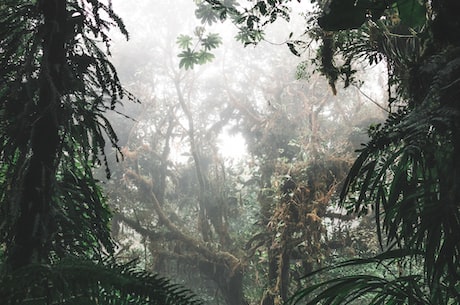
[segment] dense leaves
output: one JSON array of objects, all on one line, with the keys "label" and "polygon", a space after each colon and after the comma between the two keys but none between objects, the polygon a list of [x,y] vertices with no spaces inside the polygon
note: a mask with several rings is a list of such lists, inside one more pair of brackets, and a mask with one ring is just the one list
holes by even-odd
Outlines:
[{"label": "dense leaves", "polygon": [[127,33],[121,20],[113,11],[111,3],[94,0],[72,1],[33,1],[7,0],[0,4],[0,108],[0,246],[0,299],[3,304],[198,304],[190,292],[163,279],[135,268],[134,264],[120,265],[102,258],[113,254],[115,247],[109,228],[110,212],[93,173],[94,168],[104,165],[107,179],[110,175],[106,153],[107,147],[114,147],[119,157],[118,138],[105,115],[124,99],[135,100],[121,85],[116,70],[107,57],[110,42],[107,31],[115,26],[127,37]]},{"label": "dense leaves", "polygon": [[[458,233],[460,227],[457,173],[458,155],[458,107],[453,101],[453,81],[459,76],[455,65],[458,59],[457,46],[452,45],[445,50],[434,50],[427,46],[439,43],[438,39],[420,35],[416,38],[426,47],[421,49],[410,36],[401,40],[384,39],[378,51],[385,57],[392,67],[390,85],[396,85],[397,94],[390,99],[390,105],[396,108],[384,124],[370,129],[371,141],[362,149],[346,180],[342,198],[351,190],[352,198],[348,209],[359,213],[368,211],[370,203],[374,212],[382,250],[400,249],[421,253],[417,257],[410,255],[400,259],[400,264],[419,264],[423,266],[423,273],[402,272],[391,281],[382,281],[362,275],[357,277],[346,277],[305,289],[303,293],[308,294],[319,288],[320,292],[314,300],[323,300],[327,302],[347,303],[355,296],[370,291],[373,296],[372,304],[452,304],[460,302],[455,287],[459,286],[458,269],[459,250]],[[399,1],[395,3],[401,22],[399,26],[419,26],[425,22],[425,9],[417,3]],[[395,262],[382,259],[379,263],[390,266]],[[343,291],[337,297],[332,296],[339,290]]]},{"label": "dense leaves", "polygon": [[[109,215],[90,169],[101,161],[107,163],[104,152],[107,139],[116,147],[117,137],[103,114],[125,96],[114,68],[92,38],[83,35],[85,27],[108,44],[108,38],[105,32],[111,22],[117,23],[124,32],[119,19],[108,6],[94,2],[87,4],[95,7],[90,15],[76,3],[70,2],[66,9],[69,17],[64,22],[69,26],[60,34],[68,38],[61,40],[61,55],[66,57],[60,60],[61,69],[58,76],[45,76],[49,64],[45,54],[59,47],[43,44],[41,32],[51,31],[47,22],[43,23],[40,6],[27,2],[9,1],[1,5],[0,18],[2,25],[2,44],[9,46],[1,50],[2,80],[1,91],[2,119],[1,150],[3,179],[2,184],[2,228],[3,241],[13,242],[18,219],[23,212],[18,205],[21,195],[35,169],[34,157],[50,159],[48,169],[50,194],[52,215],[42,215],[54,223],[38,222],[36,230],[43,233],[41,242],[48,247],[47,251],[63,254],[70,251],[76,254],[83,254],[100,248],[99,241],[109,252],[112,246],[106,225]],[[47,151],[53,144],[39,139],[52,139],[53,132],[59,144]],[[75,210],[74,202],[80,202],[82,207],[87,207],[88,213]],[[107,22],[99,17],[100,11],[105,11],[112,20]],[[49,96],[44,96],[45,86],[50,86]],[[43,116],[47,120],[42,127],[40,120]],[[45,99],[53,102],[48,107]],[[59,237],[55,240],[47,239],[52,236]],[[51,32],[47,35],[58,35]],[[14,31],[7,30],[14,27]],[[90,226],[81,226],[86,223]]]},{"label": "dense leaves", "polygon": [[[403,110],[391,115],[384,125],[372,131],[372,141],[363,148],[348,177],[342,197],[348,190],[348,183],[360,182],[354,185],[359,193],[353,209],[359,211],[367,208],[367,202],[375,203],[376,224],[380,229],[379,239],[387,238],[385,248],[398,247],[423,251],[426,276],[435,303],[443,304],[451,298],[458,298],[449,291],[448,285],[457,285],[459,243],[457,233],[460,228],[458,204],[453,190],[456,184],[452,174],[456,161],[454,132],[456,128],[455,123],[458,119],[458,112],[449,105],[439,105],[435,97],[442,95],[445,91],[433,84],[425,100],[412,111]],[[449,64],[441,70],[450,69]]]},{"label": "dense leaves", "polygon": [[[351,211],[363,214],[373,211],[383,253],[389,254],[398,249],[419,255],[400,256],[397,261],[402,264],[422,264],[423,272],[406,270],[390,278],[362,275],[346,276],[301,289],[295,301],[302,302],[304,296],[309,304],[348,304],[358,296],[368,293],[373,297],[368,304],[459,304],[459,244],[460,220],[459,163],[460,143],[458,117],[459,42],[457,38],[460,29],[454,12],[460,8],[458,2],[450,0],[427,1],[405,0],[383,2],[362,0],[354,1],[333,0],[329,1],[317,1],[317,16],[310,19],[306,32],[313,40],[319,41],[320,48],[314,61],[319,71],[327,77],[334,93],[336,93],[335,83],[342,78],[347,86],[354,82],[357,63],[364,60],[371,64],[385,61],[388,68],[389,119],[383,124],[372,127],[369,131],[371,141],[363,147],[345,182],[342,200],[350,193],[351,198],[345,202]],[[276,10],[290,1],[258,1],[253,8],[241,13],[234,23],[256,35],[266,25],[285,14]],[[394,265],[396,257],[386,258],[380,257],[377,263],[390,267]],[[289,48],[297,55],[299,49],[288,43]]]},{"label": "dense leaves", "polygon": [[410,0],[388,1],[384,2],[380,1],[365,0],[351,1],[348,0],[344,1],[330,1],[323,9],[323,15],[317,20],[322,29],[329,31],[350,30],[360,28],[367,20],[378,21],[383,14],[385,10],[391,8],[396,10],[400,19],[406,26],[415,27],[423,25],[426,20],[426,13],[425,6],[417,0]]},{"label": "dense leaves", "polygon": [[134,262],[121,265],[108,260],[98,263],[91,261],[72,258],[67,258],[49,265],[39,264],[33,264],[22,268],[0,279],[0,298],[3,304],[64,304],[126,304],[197,305],[201,304],[190,291],[178,285],[173,284],[167,279],[148,273],[137,268]]}]

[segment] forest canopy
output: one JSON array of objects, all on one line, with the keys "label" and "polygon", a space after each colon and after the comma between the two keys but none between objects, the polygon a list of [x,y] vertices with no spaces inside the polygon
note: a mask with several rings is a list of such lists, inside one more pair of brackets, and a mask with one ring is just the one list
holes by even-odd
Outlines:
[{"label": "forest canopy", "polygon": [[[370,294],[369,304],[454,304],[459,302],[459,271],[458,266],[459,240],[458,139],[458,107],[455,103],[457,97],[459,25],[453,13],[459,9],[458,1],[428,1],[406,0],[381,2],[375,1],[315,1],[319,17],[310,19],[313,25],[305,33],[321,43],[316,58],[317,70],[327,77],[332,90],[336,93],[335,83],[342,78],[346,87],[353,83],[358,61],[366,60],[370,65],[384,60],[388,70],[388,101],[390,112],[387,121],[368,130],[372,139],[362,148],[345,181],[341,198],[350,211],[365,213],[372,207],[379,240],[383,253],[372,260],[350,261],[338,266],[358,266],[374,262],[387,265],[416,266],[418,261],[423,263],[423,272],[410,268],[400,271],[389,278],[364,274],[341,277],[302,289],[294,297],[295,302],[310,296],[306,304],[316,304],[320,301],[337,304],[347,304],[363,294]],[[208,0],[199,3],[199,11],[217,14],[220,19],[230,18],[239,28],[239,38],[248,45],[263,40],[263,29],[278,18],[289,20],[288,1],[258,1],[242,9],[237,3]],[[298,56],[306,42],[301,41],[287,41],[287,46]],[[348,206],[345,198],[351,190],[353,199]],[[203,22],[212,19],[209,15],[201,15]]]},{"label": "forest canopy", "polygon": [[[85,0],[4,0],[0,5],[0,196],[0,302],[7,304],[266,304],[460,304],[459,261],[460,250],[459,179],[459,110],[455,101],[459,92],[460,25],[456,17],[460,7],[456,0],[350,0],[310,1],[264,0],[258,1],[208,0],[162,3]],[[244,158],[226,158],[222,153],[224,142],[238,138]],[[235,43],[226,39],[226,29],[215,24],[226,21],[235,28]],[[119,42],[130,36],[130,44]]]}]

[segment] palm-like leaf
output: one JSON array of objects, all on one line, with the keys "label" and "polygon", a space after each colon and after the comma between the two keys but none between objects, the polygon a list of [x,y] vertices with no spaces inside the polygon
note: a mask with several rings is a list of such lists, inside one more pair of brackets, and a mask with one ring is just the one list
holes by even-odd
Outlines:
[{"label": "palm-like leaf", "polygon": [[[369,203],[374,203],[374,207],[379,238],[384,248],[400,248],[423,252],[424,268],[423,283],[427,283],[428,295],[424,304],[448,304],[449,300],[460,301],[459,295],[456,291],[459,281],[459,273],[458,262],[460,258],[459,234],[460,230],[460,208],[458,202],[458,183],[455,170],[458,159],[458,141],[455,137],[459,114],[449,102],[449,93],[445,90],[458,76],[457,62],[446,60],[449,56],[434,56],[425,72],[431,76],[432,82],[423,101],[409,104],[390,116],[383,125],[371,131],[372,140],[361,151],[345,182],[342,198],[350,191],[357,191],[356,200],[349,208],[357,212],[366,211]],[[403,298],[404,290],[400,289],[402,302],[384,300],[390,304],[405,304],[410,300]],[[366,286],[362,282],[355,282],[356,288],[361,285]],[[334,285],[341,285],[346,282],[334,281]]]},{"label": "palm-like leaf", "polygon": [[[305,296],[310,296],[311,304],[322,302],[326,304],[347,304],[358,295],[371,294],[372,298],[369,304],[460,304],[460,298],[460,241],[460,134],[458,97],[460,73],[460,47],[451,46],[441,51],[432,52],[430,56],[422,52],[421,47],[434,42],[420,36],[410,37],[402,41],[397,37],[387,36],[377,50],[386,56],[391,66],[392,85],[397,85],[399,109],[390,115],[385,123],[370,129],[371,141],[360,150],[360,154],[350,171],[341,194],[342,201],[351,192],[351,200],[346,203],[349,210],[359,214],[367,212],[371,204],[374,210],[378,236],[383,250],[390,254],[393,249],[418,253],[417,257],[423,266],[423,273],[406,273],[389,278],[361,275],[339,278],[304,289],[295,300],[299,302]],[[416,262],[413,255],[398,258],[401,264],[410,264]],[[362,262],[350,261],[349,267],[356,266]],[[378,264],[387,265],[386,259]]]},{"label": "palm-like leaf", "polygon": [[38,264],[26,266],[0,278],[0,298],[5,305],[14,304],[24,305],[29,304],[39,305],[58,304],[83,304],[87,305],[94,304],[108,304],[119,305],[123,304],[162,305],[198,305],[202,303],[193,293],[179,285],[173,284],[167,279],[140,270],[132,263],[122,265],[107,261],[98,263],[87,260],[73,259],[68,258],[49,265]]},{"label": "palm-like leaf", "polygon": [[331,271],[341,269],[351,273],[355,269],[368,265],[388,270],[385,275],[365,274],[354,274],[323,281],[300,290],[290,299],[290,304],[302,303],[307,305],[322,304],[356,304],[381,305],[385,304],[402,305],[412,304],[417,305],[451,304],[452,300],[444,294],[434,295],[429,293],[429,289],[424,280],[422,269],[408,263],[402,275],[398,270],[391,265],[402,264],[409,259],[414,262],[421,261],[423,253],[400,249],[387,251],[377,256],[366,259],[353,259],[328,267],[318,270],[305,277],[309,279],[318,274],[322,274],[326,271]]},{"label": "palm-like leaf", "polygon": [[314,294],[317,290],[321,290],[315,297],[303,304],[309,305],[315,305],[322,301],[322,304],[350,304],[362,297],[368,296],[371,300],[365,303],[369,305],[399,304],[404,305],[441,304],[443,303],[432,303],[427,300],[420,288],[424,284],[420,281],[420,277],[414,275],[389,279],[377,276],[369,275],[358,275],[354,276],[346,276],[334,279],[315,285],[309,287],[295,297],[302,298],[306,295]]},{"label": "palm-like leaf", "polygon": [[374,202],[377,224],[380,229],[380,239],[387,238],[387,243],[411,249],[423,250],[425,254],[425,267],[433,289],[437,287],[443,278],[452,276],[453,281],[459,271],[457,265],[460,253],[460,246],[457,233],[460,229],[459,207],[453,196],[456,185],[452,175],[456,158],[453,135],[458,114],[454,109],[427,100],[414,110],[410,111],[404,110],[391,116],[384,125],[373,134],[373,139],[361,152],[346,181],[346,187],[342,193],[342,199],[349,189],[359,189],[359,195],[354,207],[357,212],[366,207],[367,202]]}]

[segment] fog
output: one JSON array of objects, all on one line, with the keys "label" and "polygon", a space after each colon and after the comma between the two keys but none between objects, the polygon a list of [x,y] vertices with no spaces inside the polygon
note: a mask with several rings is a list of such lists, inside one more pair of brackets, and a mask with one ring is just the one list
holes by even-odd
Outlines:
[{"label": "fog", "polygon": [[[311,61],[314,52],[306,51],[299,57],[293,55],[283,43],[291,32],[300,39],[303,32],[304,17],[296,14],[291,22],[278,22],[268,29],[266,39],[256,46],[245,47],[234,39],[236,28],[230,23],[206,25],[206,31],[220,33],[223,44],[213,52],[214,60],[187,70],[179,67],[181,50],[176,42],[180,34],[190,35],[204,24],[195,18],[195,2],[185,0],[163,1],[134,1],[116,0],[113,7],[124,21],[130,34],[129,42],[114,31],[111,58],[124,85],[141,103],[126,101],[117,110],[124,115],[110,115],[119,139],[124,161],[111,164],[112,179],[104,183],[108,201],[115,212],[112,227],[113,236],[119,243],[117,256],[127,261],[137,258],[143,267],[169,277],[193,290],[208,304],[276,304],[303,283],[300,276],[339,257],[359,253],[371,253],[377,249],[377,242],[370,236],[368,224],[350,220],[334,207],[336,195],[360,144],[367,140],[367,127],[384,119],[386,73],[384,67],[364,67],[358,77],[366,82],[360,87],[351,86],[345,90],[339,83],[337,95],[333,94],[326,79],[314,71]],[[309,8],[298,5],[292,9],[300,13]]]}]

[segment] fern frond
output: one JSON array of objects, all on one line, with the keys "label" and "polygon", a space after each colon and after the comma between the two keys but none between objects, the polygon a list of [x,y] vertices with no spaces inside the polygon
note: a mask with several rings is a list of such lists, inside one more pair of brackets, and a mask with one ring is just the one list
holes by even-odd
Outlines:
[{"label": "fern frond", "polygon": [[37,264],[21,268],[12,273],[3,275],[0,279],[0,298],[5,305],[16,304],[33,304],[37,305],[54,304],[76,304],[99,305],[103,304],[120,305],[124,304],[139,305],[199,305],[203,303],[191,291],[179,285],[171,283],[168,279],[138,269],[133,262],[123,265],[107,260],[97,263],[92,261],[73,258],[67,258],[49,265]]}]

